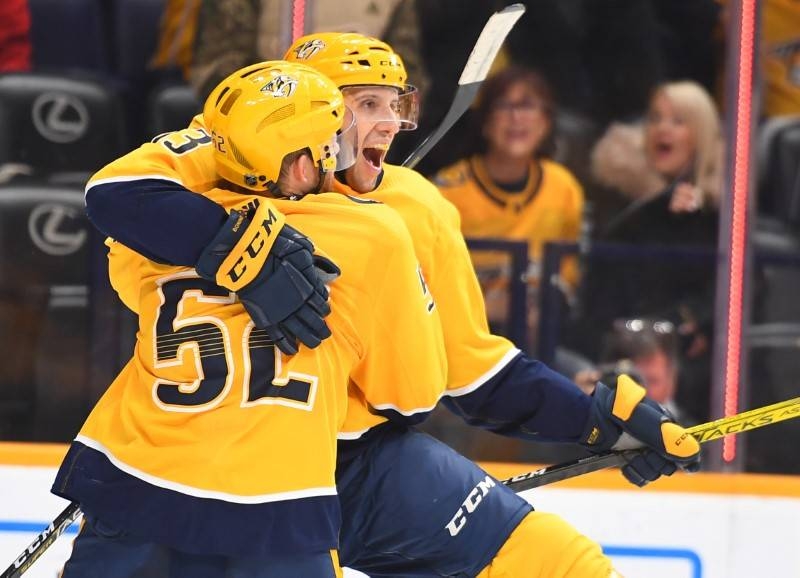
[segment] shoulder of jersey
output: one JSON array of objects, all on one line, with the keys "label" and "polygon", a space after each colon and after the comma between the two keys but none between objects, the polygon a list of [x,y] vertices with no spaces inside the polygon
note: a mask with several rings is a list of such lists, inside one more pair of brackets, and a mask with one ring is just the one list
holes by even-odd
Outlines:
[{"label": "shoulder of jersey", "polygon": [[444,218],[451,219],[451,213],[457,213],[457,209],[452,204],[441,192],[433,182],[418,172],[408,168],[399,166],[386,165],[387,173],[391,179],[392,185],[397,187],[400,193],[404,193],[418,204],[423,206],[427,211],[438,218]]},{"label": "shoulder of jersey", "polygon": [[439,199],[444,199],[434,182],[416,171],[406,167],[391,165],[385,165],[385,180],[386,184],[403,192],[422,195],[422,198],[429,200],[430,198]]}]

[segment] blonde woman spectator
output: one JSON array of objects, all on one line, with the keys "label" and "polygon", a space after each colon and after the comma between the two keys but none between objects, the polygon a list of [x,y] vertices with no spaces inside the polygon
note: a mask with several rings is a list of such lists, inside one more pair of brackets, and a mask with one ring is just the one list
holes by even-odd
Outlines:
[{"label": "blonde woman spectator", "polygon": [[[555,103],[550,87],[539,73],[524,68],[509,67],[487,80],[482,90],[474,117],[475,136],[469,143],[471,154],[439,172],[433,179],[441,191],[459,210],[463,235],[468,238],[502,238],[529,242],[531,283],[536,284],[536,266],[542,257],[544,244],[550,241],[576,241],[579,235],[584,199],[582,187],[566,168],[547,158],[552,146]],[[507,270],[503,256],[475,253],[472,260],[484,284],[490,320],[497,323],[506,318]],[[579,277],[575,260],[565,263],[561,275],[567,287],[574,288]],[[529,311],[535,313],[535,303],[530,302]]]},{"label": "blonde woman spectator", "polygon": [[[609,327],[613,319],[649,316],[670,320],[678,330],[685,378],[693,383],[679,389],[696,398],[685,404],[698,418],[706,414],[714,286],[714,267],[710,257],[717,244],[718,213],[723,167],[722,141],[718,113],[709,94],[695,82],[683,81],[660,85],[653,94],[642,126],[612,126],[593,151],[593,172],[596,179],[631,200],[629,206],[613,219],[600,235],[600,240],[640,248],[653,248],[648,257],[630,257],[626,260],[594,258],[580,295],[583,315],[571,346],[595,359],[600,328]],[[664,248],[680,248],[665,256]]]},{"label": "blonde woman spectator", "polygon": [[664,84],[658,87],[651,98],[644,126],[613,123],[595,147],[592,156],[592,175],[599,184],[612,188],[630,200],[648,200],[673,187],[669,208],[674,213],[718,206],[723,172],[722,142],[719,115],[711,96],[697,83],[690,81],[679,81]]}]

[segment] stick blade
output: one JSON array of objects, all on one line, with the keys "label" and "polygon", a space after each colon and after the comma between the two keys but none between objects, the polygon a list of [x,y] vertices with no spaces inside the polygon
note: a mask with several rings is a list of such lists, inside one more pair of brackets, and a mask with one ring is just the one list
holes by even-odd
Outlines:
[{"label": "stick blade", "polygon": [[469,57],[458,82],[459,86],[483,81],[486,77],[496,56],[509,32],[525,11],[525,5],[517,3],[509,6],[491,16],[484,27]]}]

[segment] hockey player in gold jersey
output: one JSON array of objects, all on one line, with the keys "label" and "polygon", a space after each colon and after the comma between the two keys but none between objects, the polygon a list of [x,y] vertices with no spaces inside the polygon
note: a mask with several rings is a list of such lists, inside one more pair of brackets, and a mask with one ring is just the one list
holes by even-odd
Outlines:
[{"label": "hockey player in gold jersey", "polygon": [[[368,384],[400,380],[413,405],[415,388],[420,381],[433,388],[444,380],[445,366],[438,314],[421,277],[407,230],[394,211],[379,203],[364,203],[336,193],[328,193],[337,158],[353,157],[346,131],[335,137],[346,116],[341,94],[330,80],[308,67],[277,61],[252,66],[229,77],[210,98],[204,114],[210,131],[183,131],[145,146],[170,156],[183,145],[182,156],[203,148],[211,152],[221,179],[193,190],[229,213],[193,267],[161,263],[109,239],[110,280],[126,305],[139,315],[135,354],[96,406],[70,448],[52,489],[56,494],[79,502],[87,521],[77,539],[63,577],[275,578],[289,576],[338,577],[337,551],[340,516],[334,476],[337,433],[345,417],[348,384],[369,402],[380,402]],[[295,356],[284,356],[255,324],[263,276],[279,230],[289,223],[313,233],[319,255],[295,267],[317,267],[330,284],[333,335],[316,349],[301,347]],[[119,168],[127,165],[124,157],[93,176],[93,183],[121,182]]]},{"label": "hockey player in gold jersey", "polygon": [[[673,427],[666,416],[644,399],[638,386],[625,382],[617,389],[599,385],[593,398],[585,395],[568,380],[517,350],[509,341],[488,331],[480,290],[459,227],[458,213],[429,182],[411,170],[382,163],[397,130],[414,126],[414,92],[405,85],[405,72],[398,56],[383,42],[356,34],[317,34],[297,40],[285,58],[309,64],[332,78],[343,90],[345,100],[357,118],[360,152],[353,167],[337,175],[336,189],[368,203],[380,200],[398,211],[407,225],[442,322],[448,365],[447,379],[435,387],[416,382],[413,397],[397,379],[370,384],[371,399],[352,387],[345,419],[340,429],[337,464],[337,485],[343,512],[340,552],[343,564],[375,575],[416,576],[571,576],[609,578],[612,566],[597,545],[555,516],[532,512],[530,505],[503,485],[494,484],[478,466],[432,438],[415,431],[410,425],[425,418],[440,400],[470,423],[510,436],[580,443],[596,451],[611,448],[625,431],[641,439],[653,451],[625,467],[626,476],[641,485],[681,466],[695,468],[698,447],[676,448],[673,429],[662,434],[662,421]],[[214,168],[203,148],[184,156],[158,157],[151,148],[141,147],[120,177],[141,183],[150,179],[150,194],[159,194],[172,213],[193,183],[214,181]],[[118,184],[93,183],[87,189],[88,212],[105,232],[133,246],[157,252],[166,240],[141,223],[134,227],[115,214],[95,210],[105,197],[127,206],[135,203],[136,195]],[[479,487],[483,498],[467,517],[459,517],[461,505]],[[193,215],[198,220],[208,218],[216,209],[207,207]],[[191,125],[197,130],[205,130],[203,117],[197,117]]]}]

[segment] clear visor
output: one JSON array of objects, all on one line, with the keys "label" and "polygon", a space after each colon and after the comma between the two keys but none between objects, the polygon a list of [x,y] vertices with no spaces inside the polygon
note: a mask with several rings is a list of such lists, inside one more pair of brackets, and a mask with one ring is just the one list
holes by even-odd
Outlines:
[{"label": "clear visor", "polygon": [[322,168],[325,172],[343,170],[353,165],[357,157],[358,151],[358,134],[356,128],[355,118],[352,112],[349,108],[345,107],[345,116],[343,126],[331,140],[321,146],[320,157],[320,161]]},{"label": "clear visor", "polygon": [[369,100],[365,95],[366,86],[358,86],[344,87],[342,91],[346,98],[351,93],[358,101],[355,112],[359,121],[375,123],[384,122],[390,122],[397,123],[399,130],[414,130],[418,127],[419,107],[419,94],[416,88],[407,84],[403,91],[398,91],[396,97],[386,98],[379,94],[376,98]]}]

